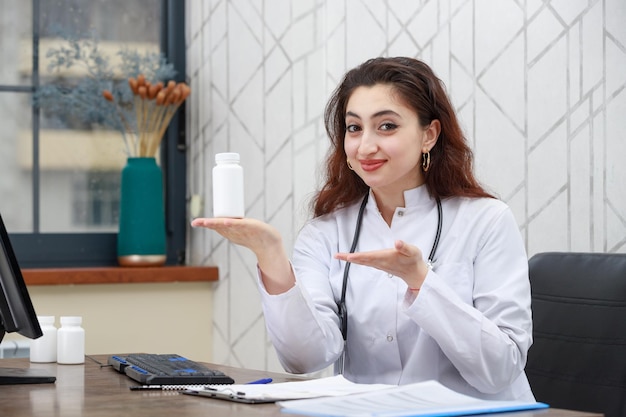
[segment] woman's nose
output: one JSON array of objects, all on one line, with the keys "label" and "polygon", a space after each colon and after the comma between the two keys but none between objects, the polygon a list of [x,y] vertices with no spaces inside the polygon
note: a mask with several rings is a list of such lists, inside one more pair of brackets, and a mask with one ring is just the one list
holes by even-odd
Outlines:
[{"label": "woman's nose", "polygon": [[373,132],[369,131],[363,131],[362,136],[361,134],[361,139],[358,150],[359,154],[363,155],[367,155],[373,153],[375,153],[377,149],[377,145],[376,136]]}]

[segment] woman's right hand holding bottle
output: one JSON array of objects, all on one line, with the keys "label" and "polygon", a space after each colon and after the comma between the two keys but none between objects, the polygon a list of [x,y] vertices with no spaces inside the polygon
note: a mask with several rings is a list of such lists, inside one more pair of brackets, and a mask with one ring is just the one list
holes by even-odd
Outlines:
[{"label": "woman's right hand holding bottle", "polygon": [[295,286],[295,277],[288,258],[283,246],[282,238],[277,229],[268,224],[252,218],[196,218],[190,223],[194,227],[203,227],[215,231],[232,243],[248,248],[256,255],[263,282],[269,294],[280,294]]}]

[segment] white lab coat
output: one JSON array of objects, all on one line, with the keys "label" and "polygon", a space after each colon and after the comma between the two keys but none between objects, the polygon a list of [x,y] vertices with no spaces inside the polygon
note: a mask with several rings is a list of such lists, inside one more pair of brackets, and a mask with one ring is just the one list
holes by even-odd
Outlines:
[{"label": "white lab coat", "polygon": [[[417,296],[408,291],[404,281],[374,268],[351,264],[347,294],[348,326],[347,349],[344,375],[355,382],[370,383],[403,384],[433,379],[459,392],[485,399],[534,400],[524,370],[528,350],[532,342],[531,300],[525,249],[515,220],[510,210],[503,202],[493,199],[452,198],[443,200],[442,234],[436,254],[434,269],[429,272]],[[295,244],[292,262],[297,284],[284,294],[269,295],[260,281],[262,303],[268,330],[281,362],[288,372],[307,373],[322,369],[334,363],[340,356],[344,347],[337,314],[345,263],[332,258],[335,253],[349,251],[352,242],[360,202],[310,221],[302,229]],[[370,195],[364,214],[357,251],[366,251],[393,247],[395,240],[402,240],[420,248],[426,260],[429,254],[436,234],[437,222],[437,205],[424,186],[404,192],[406,208],[397,208],[390,228],[378,212],[374,196]]]}]

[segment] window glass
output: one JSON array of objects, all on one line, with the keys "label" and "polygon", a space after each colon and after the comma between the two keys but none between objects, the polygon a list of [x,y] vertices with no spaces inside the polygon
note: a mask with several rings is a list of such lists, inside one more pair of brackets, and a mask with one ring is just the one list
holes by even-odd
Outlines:
[{"label": "window glass", "polygon": [[90,229],[97,228],[103,231],[115,230],[117,226],[119,212],[120,196],[119,190],[120,184],[120,175],[116,172],[113,173],[105,171],[94,171],[76,181],[72,188],[77,191],[75,194],[76,198],[72,201],[73,204],[71,216],[73,227]]},{"label": "window glass", "polygon": [[32,15],[31,11],[32,1],[0,0],[0,63],[0,85],[31,85],[31,80],[30,76],[32,72]]},{"label": "window glass", "polygon": [[[115,1],[107,0],[54,0],[41,2],[40,61],[40,84],[43,92],[50,85],[61,86],[56,95],[66,91],[68,99],[55,100],[51,95],[39,102],[41,107],[41,129],[39,135],[40,233],[117,232],[120,174],[127,158],[123,136],[124,125],[112,126],[103,112],[101,92],[93,86],[102,79],[100,75],[103,70],[110,71],[115,77],[112,85],[127,83],[128,74],[119,53],[126,51],[138,59],[149,53],[159,54],[160,30],[160,0]],[[73,92],[86,90],[79,94]]]},{"label": "window glass", "polygon": [[[159,43],[161,7],[162,0],[47,0],[41,2],[41,25],[40,30],[42,39],[56,36],[61,32],[70,32],[84,34],[93,31],[102,41],[125,42],[138,42]],[[6,2],[12,0],[0,0]]]},{"label": "window glass", "polygon": [[[138,114],[130,107],[112,105],[103,113],[101,84],[92,93],[100,98],[100,104],[95,105],[83,95],[73,100],[48,101],[41,99],[49,87],[57,87],[62,91],[74,91],[107,67],[112,72],[107,85],[115,92],[122,85],[128,89],[128,74],[130,69],[145,65],[147,54],[158,57],[161,48],[175,60],[163,70],[164,60],[148,66],[161,67],[159,78],[183,81],[185,72],[184,21],[184,2],[176,0],[0,0],[0,132],[0,210],[9,230],[16,253],[23,267],[47,267],[117,265],[116,247],[121,171],[128,155],[123,135],[133,128]],[[168,232],[168,263],[182,263],[185,258],[185,177],[175,173],[185,172],[185,155],[184,108],[173,118],[157,160],[162,161]],[[97,59],[90,64],[67,66],[67,58],[79,56],[78,52]],[[127,125],[106,123],[119,108],[123,112],[131,112]],[[98,51],[94,54],[82,42],[96,42]]]},{"label": "window glass", "polygon": [[32,222],[32,163],[32,128],[30,107],[31,95],[11,92],[1,92],[0,98],[0,211],[7,228],[12,232],[31,232],[33,227]]}]

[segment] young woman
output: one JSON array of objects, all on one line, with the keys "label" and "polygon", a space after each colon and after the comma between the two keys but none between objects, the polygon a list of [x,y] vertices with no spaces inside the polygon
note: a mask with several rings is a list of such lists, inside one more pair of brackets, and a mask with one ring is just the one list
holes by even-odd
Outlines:
[{"label": "young woman", "polygon": [[412,58],[375,58],[348,72],[328,103],[325,114],[326,127],[331,141],[325,183],[314,199],[314,217],[300,230],[290,262],[279,234],[274,227],[254,219],[194,219],[192,226],[211,228],[234,243],[251,249],[258,259],[259,283],[267,328],[285,370],[295,373],[314,372],[335,363],[335,370],[354,382],[401,384],[433,379],[459,392],[485,399],[534,400],[524,372],[527,352],[533,340],[526,252],[515,220],[509,208],[480,187],[472,171],[472,156],[442,83],[425,63]]}]

